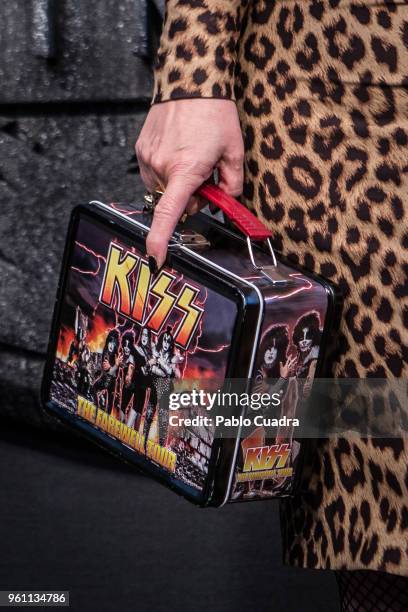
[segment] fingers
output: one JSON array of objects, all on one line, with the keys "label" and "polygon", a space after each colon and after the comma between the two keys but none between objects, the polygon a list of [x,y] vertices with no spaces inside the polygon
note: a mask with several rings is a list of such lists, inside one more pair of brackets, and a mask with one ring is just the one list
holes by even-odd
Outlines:
[{"label": "fingers", "polygon": [[156,177],[150,164],[146,162],[144,158],[139,151],[138,158],[138,163],[140,172],[140,176],[146,188],[149,192],[153,192],[157,188],[158,182],[157,177]]},{"label": "fingers", "polygon": [[239,152],[235,155],[225,155],[220,161],[218,165],[219,173],[219,187],[225,191],[229,195],[236,197],[242,193],[244,176],[243,160],[244,160],[243,152]]},{"label": "fingers", "polygon": [[170,101],[164,105],[153,105],[148,114],[136,144],[136,153],[139,163],[141,178],[149,191],[154,191],[159,182],[168,186],[155,209],[151,230],[146,241],[147,254],[156,260],[157,267],[161,267],[165,260],[168,242],[178,221],[185,210],[191,215],[199,211],[205,205],[196,197],[192,197],[197,188],[210,176],[215,166],[219,168],[220,187],[230,195],[237,196],[242,192],[243,182],[243,142],[236,105],[231,101],[198,99]]},{"label": "fingers", "polygon": [[143,182],[146,188],[149,192],[153,192],[156,187],[157,187],[157,181],[153,174],[149,169],[148,167],[143,164],[139,162],[140,175]]},{"label": "fingers", "polygon": [[196,214],[197,213],[204,207],[208,204],[207,203],[204,199],[199,196],[192,196],[186,208],[186,210],[187,214],[191,216]]},{"label": "fingers", "polygon": [[145,186],[148,191],[153,192],[157,185],[157,181],[152,170],[151,166],[149,162],[149,156],[145,150],[144,150],[141,137],[139,138],[135,145],[135,150],[139,168],[141,178]]},{"label": "fingers", "polygon": [[162,266],[166,257],[168,243],[178,222],[186,207],[192,195],[198,186],[186,181],[185,177],[181,176],[175,176],[170,178],[164,193],[157,205],[154,212],[151,228],[146,240],[146,247],[147,255],[155,258],[158,269]]}]

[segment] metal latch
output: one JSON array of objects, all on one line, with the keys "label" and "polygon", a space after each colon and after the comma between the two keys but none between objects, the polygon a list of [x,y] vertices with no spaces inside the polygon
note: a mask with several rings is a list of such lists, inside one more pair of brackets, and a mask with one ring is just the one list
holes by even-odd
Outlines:
[{"label": "metal latch", "polygon": [[155,208],[161,196],[162,194],[163,196],[163,191],[156,190],[155,192],[149,192],[145,193],[143,197],[144,203],[144,209],[143,207],[144,212],[150,213],[153,214]]},{"label": "metal latch", "polygon": [[[173,240],[169,245],[169,249],[182,245],[187,246],[191,249],[198,250],[203,250],[211,246],[211,244],[205,237],[205,236],[191,229],[186,228],[174,232],[173,236]],[[146,193],[144,196],[144,211],[152,214],[163,192],[157,188],[154,193]],[[180,220],[179,223],[184,223],[187,216],[185,213]]]},{"label": "metal latch", "polygon": [[187,228],[182,230],[174,232],[173,238],[175,242],[169,245],[169,249],[173,246],[186,246],[194,250],[204,250],[210,247],[211,243],[207,239],[205,236],[193,230]]}]

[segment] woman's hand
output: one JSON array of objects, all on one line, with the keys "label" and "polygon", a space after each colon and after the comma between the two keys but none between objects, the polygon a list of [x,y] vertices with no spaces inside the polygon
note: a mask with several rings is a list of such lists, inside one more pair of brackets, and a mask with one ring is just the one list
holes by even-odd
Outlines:
[{"label": "woman's hand", "polygon": [[190,214],[197,212],[201,206],[197,198],[191,197],[200,185],[212,175],[214,167],[218,167],[219,177],[219,186],[230,195],[237,196],[242,192],[244,146],[236,107],[234,101],[215,99],[187,99],[171,101],[153,105],[150,110],[136,144],[136,152],[143,182],[149,191],[154,191],[160,184],[166,189],[155,209],[151,230],[147,238],[146,245],[147,255],[154,257],[159,268],[164,264],[168,242],[180,217],[186,211]]}]

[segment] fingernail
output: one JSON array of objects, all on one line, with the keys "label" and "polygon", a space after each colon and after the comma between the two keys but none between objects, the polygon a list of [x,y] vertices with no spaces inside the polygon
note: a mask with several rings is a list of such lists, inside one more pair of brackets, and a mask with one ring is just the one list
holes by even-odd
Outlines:
[{"label": "fingernail", "polygon": [[152,275],[155,275],[158,271],[158,267],[157,262],[154,256],[148,256],[148,263],[149,269]]}]

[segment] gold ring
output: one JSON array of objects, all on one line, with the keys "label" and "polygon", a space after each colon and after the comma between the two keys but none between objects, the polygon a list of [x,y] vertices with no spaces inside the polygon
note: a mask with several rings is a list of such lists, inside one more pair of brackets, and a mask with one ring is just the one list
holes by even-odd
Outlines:
[{"label": "gold ring", "polygon": [[164,192],[161,188],[157,188],[152,192],[146,192],[143,197],[144,201],[144,210],[149,212],[153,212],[160,199]]}]

